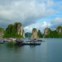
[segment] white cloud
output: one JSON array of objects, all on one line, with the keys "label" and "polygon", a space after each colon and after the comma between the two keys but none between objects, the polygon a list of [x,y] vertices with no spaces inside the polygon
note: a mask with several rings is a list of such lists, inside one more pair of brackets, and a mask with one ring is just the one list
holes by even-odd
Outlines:
[{"label": "white cloud", "polygon": [[54,25],[61,25],[62,23],[62,18],[60,17],[56,17],[55,19],[50,22]]},{"label": "white cloud", "polygon": [[31,32],[33,28],[36,28],[41,30],[42,31],[47,27],[51,27],[53,25],[51,23],[44,21],[39,23],[38,22],[34,24],[32,24],[28,26],[27,26],[23,29],[27,32]]},{"label": "white cloud", "polygon": [[[24,28],[29,31],[30,28],[30,32],[32,30],[33,27],[40,29],[40,28],[42,29],[45,28],[47,25],[48,27],[54,24],[53,24],[50,23],[45,20],[45,21],[43,21],[42,23],[37,23],[35,19],[42,18],[42,17],[50,16],[56,14],[58,12],[58,10],[52,8],[56,5],[56,2],[54,2],[54,0],[5,0],[3,1],[3,0],[0,0],[0,17],[2,20],[0,20],[1,22],[0,24],[4,22],[5,23],[9,24],[9,23],[14,23],[14,22],[22,22],[23,24],[29,25]],[[34,25],[33,22],[35,22]],[[32,23],[31,25],[30,23]],[[6,21],[7,20],[7,21]],[[30,24],[30,25],[29,24]]]},{"label": "white cloud", "polygon": [[[48,7],[52,7],[54,4],[52,0],[41,0],[41,3],[39,3],[40,0],[38,1],[38,0],[18,0],[18,1],[17,0],[13,0],[13,2],[11,2],[11,4],[8,4],[8,2],[5,5],[0,5],[0,16],[4,18],[8,18],[9,19],[12,20],[12,19],[15,19],[18,18],[19,19],[25,20],[31,17],[33,17],[33,18],[39,18],[39,17],[43,17],[48,15],[50,15],[54,13],[56,13],[55,10],[52,9],[49,9]],[[47,2],[45,3],[45,2]],[[6,0],[7,1],[7,0]],[[9,1],[10,1],[10,0]],[[12,0],[11,0],[12,1]],[[7,4],[8,4],[8,5]]]},{"label": "white cloud", "polygon": [[62,18],[57,17],[55,20],[55,22],[60,23],[62,23]]}]

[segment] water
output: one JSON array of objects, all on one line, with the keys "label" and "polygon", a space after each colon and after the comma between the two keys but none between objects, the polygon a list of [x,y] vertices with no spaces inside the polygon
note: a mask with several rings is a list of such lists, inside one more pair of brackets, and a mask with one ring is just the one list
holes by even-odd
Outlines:
[{"label": "water", "polygon": [[1,45],[0,48],[0,62],[62,62],[62,39],[43,39],[44,42],[40,43],[42,44],[38,46],[24,46],[16,48],[11,48],[4,46],[6,45]]}]

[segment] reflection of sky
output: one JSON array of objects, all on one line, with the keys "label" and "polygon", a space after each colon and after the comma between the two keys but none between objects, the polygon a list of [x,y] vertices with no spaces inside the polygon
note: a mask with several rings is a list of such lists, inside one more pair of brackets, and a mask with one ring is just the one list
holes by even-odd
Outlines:
[{"label": "reflection of sky", "polygon": [[62,0],[3,0],[5,1],[1,0],[0,1],[0,26],[3,27],[7,27],[8,24],[16,22],[20,22],[24,25],[25,29],[24,27],[25,31],[29,31],[28,32],[32,30],[32,28],[36,28],[42,30],[43,31],[45,27],[55,28],[59,25],[62,25]]}]

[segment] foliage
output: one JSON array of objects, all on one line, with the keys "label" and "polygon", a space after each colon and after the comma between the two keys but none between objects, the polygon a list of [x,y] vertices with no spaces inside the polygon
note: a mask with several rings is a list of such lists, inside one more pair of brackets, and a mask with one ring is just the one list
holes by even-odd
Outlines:
[{"label": "foliage", "polygon": [[17,26],[20,24],[21,26],[21,23],[17,23],[13,24],[15,25],[9,24],[5,31],[4,38],[11,38],[9,37],[17,38],[21,38],[22,36],[17,34]]},{"label": "foliage", "polygon": [[4,29],[0,27],[0,32],[4,32]]},{"label": "foliage", "polygon": [[25,37],[31,38],[32,34],[32,33],[27,32],[26,34],[25,32]]},{"label": "foliage", "polygon": [[38,37],[41,38],[43,37],[43,35],[39,29],[38,31]]},{"label": "foliage", "polygon": [[[22,26],[22,24],[17,22],[14,24],[9,24],[7,28],[6,29],[5,31],[3,28],[0,28],[0,32],[4,32],[4,36],[2,37],[7,38],[11,38],[9,37],[18,38],[23,38],[23,36],[19,35],[18,36],[17,30],[18,32],[18,27]],[[43,33],[39,30],[38,30],[38,34],[39,38],[45,37],[46,38],[62,38],[62,32],[60,34],[58,31],[60,28],[62,30],[62,26],[59,26],[55,29],[57,30],[52,31],[49,27],[48,30],[49,34],[48,35],[42,34]],[[30,38],[32,34],[33,33],[28,33],[30,32],[26,33],[25,32],[25,36]],[[35,28],[33,28],[34,33],[36,30],[37,32],[37,29]]]},{"label": "foliage", "polygon": [[[62,38],[62,32],[61,33],[58,32],[59,29],[61,29],[62,30],[62,26],[58,26],[56,29],[56,30],[53,31],[49,28],[49,34],[48,35],[45,35],[45,38]],[[44,35],[43,36],[44,36]]]}]

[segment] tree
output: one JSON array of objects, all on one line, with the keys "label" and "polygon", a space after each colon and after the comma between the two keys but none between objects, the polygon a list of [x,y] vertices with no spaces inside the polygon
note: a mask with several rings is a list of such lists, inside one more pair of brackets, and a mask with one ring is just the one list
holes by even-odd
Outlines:
[{"label": "tree", "polygon": [[[13,26],[13,24],[9,24],[5,31],[5,33],[4,37],[14,37],[21,38],[23,36],[19,35],[18,35],[17,31],[19,30],[17,28],[19,27],[23,24],[19,23],[15,23]],[[19,29],[20,29],[21,28],[19,28]]]},{"label": "tree", "polygon": [[44,33],[44,37],[46,38],[50,38],[51,36],[51,29],[49,28],[45,28]]},{"label": "tree", "polygon": [[4,29],[0,27],[0,37],[1,39],[4,35]]},{"label": "tree", "polygon": [[10,23],[6,29],[4,37],[14,37],[15,35],[15,30],[14,25],[11,24]]},{"label": "tree", "polygon": [[62,26],[58,26],[56,29],[57,33],[58,33],[58,37],[61,38],[62,38]]},{"label": "tree", "polygon": [[58,38],[58,35],[56,30],[52,31],[51,30],[50,37],[53,38]]},{"label": "tree", "polygon": [[40,30],[38,30],[38,37],[40,38],[44,37],[43,36]]},{"label": "tree", "polygon": [[4,29],[0,27],[0,31],[4,31]]},{"label": "tree", "polygon": [[16,33],[18,29],[21,25],[22,27],[22,24],[18,22],[17,21],[14,25],[14,26],[16,30]]},{"label": "tree", "polygon": [[25,33],[25,37],[30,38],[31,38],[32,34],[33,33],[27,32]]}]

